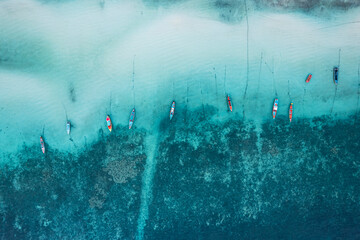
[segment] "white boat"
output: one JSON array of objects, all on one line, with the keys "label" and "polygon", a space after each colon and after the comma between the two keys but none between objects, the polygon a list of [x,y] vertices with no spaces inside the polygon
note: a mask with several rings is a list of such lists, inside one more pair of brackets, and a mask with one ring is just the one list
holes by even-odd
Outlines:
[{"label": "white boat", "polygon": [[70,121],[67,121],[66,128],[67,134],[70,135],[71,128],[71,124]]},{"label": "white boat", "polygon": [[41,147],[43,154],[45,154],[45,143],[41,135],[40,137],[40,141]]},{"label": "white boat", "polygon": [[135,116],[135,108],[134,108],[131,113],[130,115],[129,124],[129,128],[130,130],[133,125]]}]

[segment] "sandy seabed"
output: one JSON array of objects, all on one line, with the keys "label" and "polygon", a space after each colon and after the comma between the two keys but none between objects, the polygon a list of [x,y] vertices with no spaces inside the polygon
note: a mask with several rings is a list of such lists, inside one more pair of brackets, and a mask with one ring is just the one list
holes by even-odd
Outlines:
[{"label": "sandy seabed", "polygon": [[[41,238],[84,239],[157,239],[182,238],[231,239],[288,238],[311,239],[359,236],[359,159],[359,86],[360,18],[359,9],[338,10],[319,16],[307,13],[259,8],[260,1],[247,1],[247,7],[211,4],[194,1],[154,6],[148,2],[41,2],[16,0],[0,2],[0,114],[1,184],[0,189],[1,239]],[[134,129],[128,130],[128,120],[132,107],[137,108]],[[279,109],[275,122],[270,118],[274,98],[279,98]],[[107,130],[105,118],[109,113],[115,126],[112,134]],[[333,66],[339,66],[339,84],[335,87],[333,80]],[[175,120],[169,122],[170,104],[176,100]],[[45,138],[47,153],[42,155],[39,142],[40,134]],[[293,123],[287,121],[290,102],[294,103]],[[233,112],[229,112],[225,98],[229,94],[232,98]],[[71,136],[67,135],[65,125],[68,119],[72,124]],[[304,84],[308,73],[314,74],[309,84]]]}]

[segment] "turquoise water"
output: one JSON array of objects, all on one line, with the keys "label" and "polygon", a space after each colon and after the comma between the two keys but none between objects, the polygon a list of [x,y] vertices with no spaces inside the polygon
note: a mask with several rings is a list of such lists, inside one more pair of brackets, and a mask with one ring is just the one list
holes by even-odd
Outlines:
[{"label": "turquoise water", "polygon": [[[304,13],[302,9],[266,8],[257,0],[232,5],[228,2],[187,1],[174,3],[129,2],[42,2],[18,0],[0,2],[0,180],[1,239],[276,239],[355,239],[360,237],[360,188],[359,128],[360,64],[360,8],[335,9],[318,7]],[[279,99],[277,118],[272,121],[271,112],[274,97]],[[128,119],[134,106],[137,110],[133,129],[128,130]],[[339,84],[335,86],[332,79],[332,68],[339,65]],[[169,111],[173,99],[177,102],[174,119],[169,122]],[[115,129],[110,133],[107,129],[105,118],[109,114]],[[288,122],[288,106],[294,102],[293,122]],[[40,134],[45,138],[46,154],[42,154],[39,142]],[[226,94],[232,97],[233,113],[227,110]],[[66,120],[72,121],[70,137],[66,132]],[[308,73],[314,74],[309,84],[305,84]]]}]

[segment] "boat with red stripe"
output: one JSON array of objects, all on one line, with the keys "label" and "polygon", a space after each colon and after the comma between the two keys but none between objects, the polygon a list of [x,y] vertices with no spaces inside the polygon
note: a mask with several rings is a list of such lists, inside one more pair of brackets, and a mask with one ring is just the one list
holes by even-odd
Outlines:
[{"label": "boat with red stripe", "polygon": [[107,126],[110,132],[112,131],[112,123],[109,115],[108,114],[106,118]]},{"label": "boat with red stripe", "polygon": [[229,108],[232,113],[232,103],[229,95],[228,94],[227,99]]},{"label": "boat with red stripe", "polygon": [[275,118],[277,113],[278,107],[278,100],[277,97],[274,101],[272,114],[273,118],[274,120]]}]

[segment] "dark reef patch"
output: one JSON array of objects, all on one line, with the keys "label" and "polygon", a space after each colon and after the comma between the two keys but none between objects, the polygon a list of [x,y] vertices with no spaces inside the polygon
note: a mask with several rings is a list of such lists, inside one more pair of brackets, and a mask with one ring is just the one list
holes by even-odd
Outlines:
[{"label": "dark reef patch", "polygon": [[145,5],[153,7],[168,6],[172,5],[173,4],[184,2],[188,1],[186,0],[141,0],[143,1]]},{"label": "dark reef patch", "polygon": [[[325,3],[320,0],[310,0],[312,1],[305,0],[307,1],[301,0],[272,0],[268,1],[264,0],[254,0],[254,2],[258,8],[264,8],[262,7],[270,8],[287,9],[294,10],[298,9],[308,11],[315,8],[316,7],[321,7]],[[327,1],[326,4],[331,4],[331,2],[335,5],[340,0],[334,0],[334,1]]]},{"label": "dark reef patch", "polygon": [[261,132],[257,132],[255,125],[231,120],[223,124],[191,121],[185,126],[172,126],[164,140],[160,143],[157,170],[154,180],[153,199],[149,209],[149,220],[145,232],[145,239],[303,239],[336,238],[342,239],[360,238],[360,187],[358,183],[360,179],[360,158],[358,152],[360,148],[360,127],[353,125],[351,120],[336,121],[326,118],[313,120],[303,119],[290,125],[285,118],[263,124]]},{"label": "dark reef patch", "polygon": [[[48,147],[46,156],[39,151],[39,146],[25,147],[18,155],[21,160],[21,164],[15,168],[4,167],[0,176],[1,187],[0,191],[1,239],[103,239],[134,238],[140,201],[141,183],[141,175],[146,156],[143,151],[143,133],[139,131],[131,133],[131,137],[124,131],[117,131],[117,135],[113,134],[101,139],[78,156],[61,153]],[[122,174],[123,181],[114,181],[117,174]],[[121,163],[123,168],[119,169],[113,163]]]},{"label": "dark reef patch", "polygon": [[[360,6],[360,0],[211,0],[207,2],[209,7],[217,11],[218,17],[221,21],[230,23],[242,21],[246,15],[248,10],[269,10],[287,12],[303,12],[305,13],[319,16],[324,15],[322,12],[327,16],[336,10],[341,11],[346,11]],[[158,7],[166,7],[187,1],[185,0],[142,0],[147,6]],[[186,0],[189,2],[192,0]]]},{"label": "dark reef patch", "polygon": [[[360,7],[360,1],[356,0],[246,0],[247,4],[254,5],[259,9],[279,9],[298,10],[302,10],[307,11],[311,10],[315,8],[319,8],[323,7],[328,8],[342,10],[347,10],[351,8]],[[224,7],[235,10],[239,7],[243,7],[245,0],[241,1],[233,0],[214,0],[214,6],[218,8],[224,8]]]},{"label": "dark reef patch", "polygon": [[229,22],[242,20],[241,19],[245,16],[246,12],[245,5],[245,1],[231,0],[217,0],[212,4],[219,13],[220,18],[224,21]]},{"label": "dark reef patch", "polygon": [[[356,239],[360,237],[360,158],[358,153],[360,148],[360,125],[353,125],[353,118],[342,120],[333,120],[329,118],[296,119],[291,125],[284,116],[258,126],[254,123],[235,120],[220,123],[210,120],[217,111],[206,105],[207,120],[203,118],[202,107],[195,111],[180,109],[171,123],[167,117],[161,125],[156,156],[157,166],[153,181],[151,202],[149,206],[149,217],[144,230],[144,239],[347,239]],[[99,130],[99,141],[88,145],[82,153],[76,156],[54,150],[49,145],[47,154],[43,156],[38,146],[26,147],[17,155],[21,160],[17,167],[3,166],[0,177],[0,239],[135,239],[139,214],[142,177],[146,159],[145,132],[140,129],[129,131],[123,126],[117,126],[110,135]]]}]

